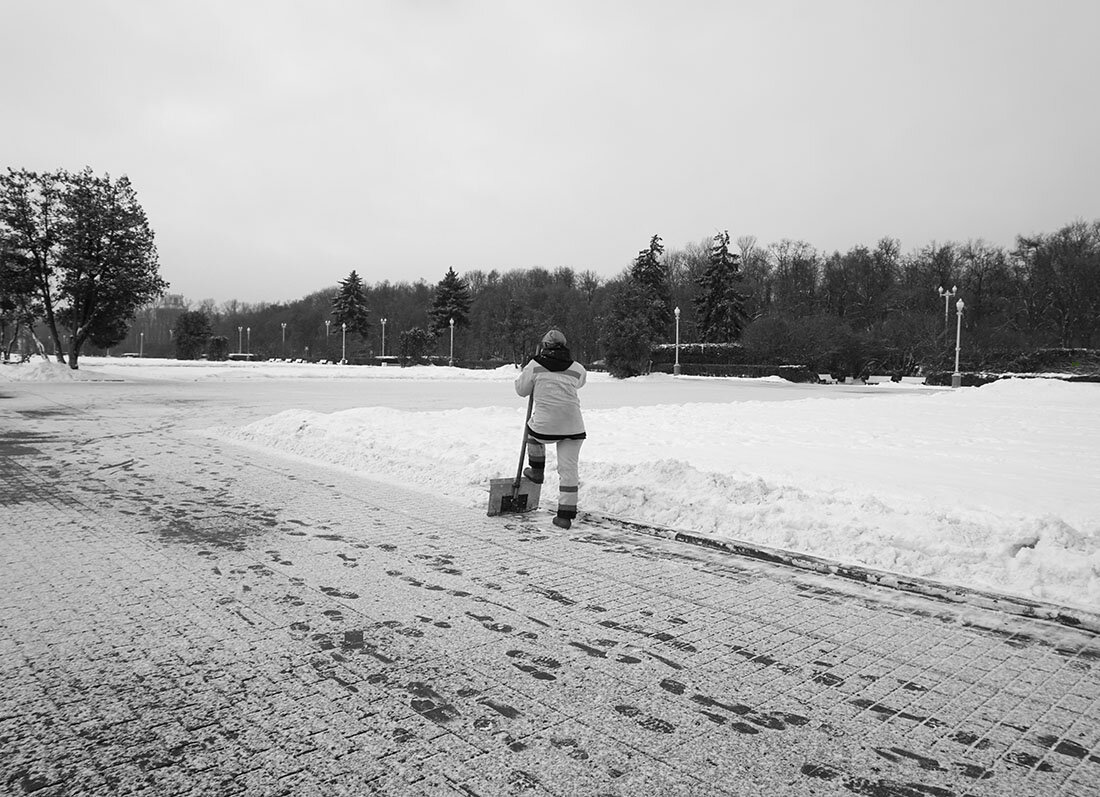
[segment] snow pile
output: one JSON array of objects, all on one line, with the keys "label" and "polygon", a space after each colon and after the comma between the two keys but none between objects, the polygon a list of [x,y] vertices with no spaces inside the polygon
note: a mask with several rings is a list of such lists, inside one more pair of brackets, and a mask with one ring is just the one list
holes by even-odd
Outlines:
[{"label": "snow pile", "polygon": [[105,375],[99,372],[82,369],[74,371],[66,365],[54,361],[37,358],[27,363],[9,364],[0,367],[0,381],[39,382],[100,381],[106,379]]},{"label": "snow pile", "polygon": [[[581,508],[683,529],[695,530],[887,570],[1095,610],[1100,608],[1100,385],[1034,380],[1008,380],[973,389],[860,397],[629,406],[585,410],[589,439],[582,450]],[[334,466],[365,476],[446,495],[475,510],[486,507],[488,478],[514,475],[525,406],[516,398],[514,405],[421,412],[375,407],[324,414],[296,408],[239,428],[210,430],[213,436]],[[543,506],[553,506],[557,486],[552,449]],[[677,381],[665,378],[670,397],[676,394]]]}]

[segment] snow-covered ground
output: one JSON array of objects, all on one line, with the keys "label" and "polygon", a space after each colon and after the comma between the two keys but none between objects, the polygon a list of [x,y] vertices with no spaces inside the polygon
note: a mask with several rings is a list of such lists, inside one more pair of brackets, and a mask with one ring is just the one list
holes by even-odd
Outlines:
[{"label": "snow-covered ground", "polygon": [[[698,380],[660,375],[619,382],[594,373],[581,399],[596,398],[584,411],[590,436],[582,451],[581,508],[907,574],[1094,610],[1100,609],[1100,385],[1046,380],[1005,380],[978,388],[940,389],[888,383],[850,394],[837,386],[791,385],[780,380]],[[487,479],[514,475],[526,403],[511,390],[514,368],[477,372],[442,367],[386,368],[276,363],[213,363],[87,358],[77,378],[181,381],[312,380],[320,392],[331,382],[382,380],[396,406],[415,406],[427,379],[450,392],[453,408],[422,412],[377,405],[324,414],[303,405],[241,426],[213,427],[204,432],[220,439],[325,464],[365,476],[448,496],[471,510],[487,506]],[[0,380],[68,380],[72,371],[39,361],[0,368]],[[552,455],[542,503],[552,507],[557,488]],[[462,406],[465,391],[494,397],[491,405]],[[715,386],[731,387],[721,400],[713,400]]]}]

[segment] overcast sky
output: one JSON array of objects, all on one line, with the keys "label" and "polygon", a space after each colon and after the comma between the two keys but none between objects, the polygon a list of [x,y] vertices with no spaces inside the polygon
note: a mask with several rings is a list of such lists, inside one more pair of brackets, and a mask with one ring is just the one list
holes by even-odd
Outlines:
[{"label": "overcast sky", "polygon": [[1100,3],[1095,0],[820,0],[740,2],[733,0],[391,0],[300,0],[0,0],[0,167],[91,169],[130,177],[156,231],[162,275],[190,300],[286,301],[332,285],[356,268],[366,281],[439,280],[449,266],[457,270],[568,266],[612,277],[657,233],[673,249],[725,230],[767,243],[794,237],[829,252],[896,236],[906,252],[934,241],[978,239],[1009,245],[1016,234],[1053,230],[1077,218],[1100,219]]}]

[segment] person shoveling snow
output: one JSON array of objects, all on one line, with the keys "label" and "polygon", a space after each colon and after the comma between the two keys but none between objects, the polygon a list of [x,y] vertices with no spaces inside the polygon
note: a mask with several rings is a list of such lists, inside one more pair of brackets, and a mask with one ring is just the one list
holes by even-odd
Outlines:
[{"label": "person shoveling snow", "polygon": [[586,434],[577,390],[585,385],[587,375],[584,367],[572,359],[563,333],[552,328],[543,337],[540,353],[530,360],[515,381],[516,392],[523,397],[534,395],[533,411],[527,425],[527,453],[529,465],[523,475],[536,484],[541,484],[544,478],[547,444],[555,444],[559,485],[559,500],[554,525],[568,530],[577,513],[579,477],[579,453]]}]

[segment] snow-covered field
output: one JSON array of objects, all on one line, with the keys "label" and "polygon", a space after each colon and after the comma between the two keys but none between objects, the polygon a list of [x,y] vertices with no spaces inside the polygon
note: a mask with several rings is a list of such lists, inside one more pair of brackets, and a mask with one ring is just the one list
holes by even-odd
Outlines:
[{"label": "snow-covered field", "polygon": [[[589,437],[582,450],[581,508],[907,574],[1094,610],[1100,609],[1100,385],[1044,380],[1005,380],[979,388],[941,389],[885,383],[853,393],[836,386],[791,385],[780,380],[705,380],[654,376],[619,382],[594,373],[582,394]],[[244,425],[206,429],[208,435],[450,497],[472,510],[486,507],[488,478],[514,475],[526,404],[512,391],[513,367],[481,373],[442,367],[378,368],[276,363],[213,363],[87,358],[76,378],[226,382],[304,380],[318,396],[332,384],[353,380],[385,390],[395,406],[416,406],[426,390],[446,391],[452,408],[426,412],[376,405],[325,414],[303,405]],[[41,362],[0,368],[0,380],[69,380],[72,371]],[[556,495],[552,453],[542,502],[551,506]],[[493,398],[463,406],[464,394]]]}]

